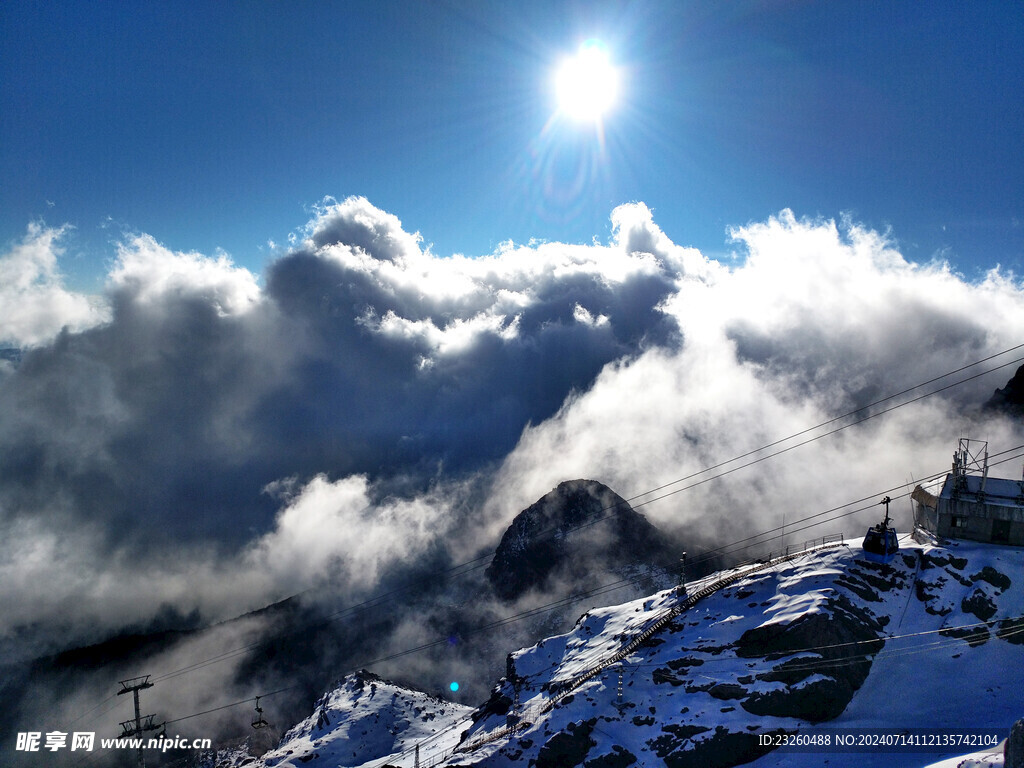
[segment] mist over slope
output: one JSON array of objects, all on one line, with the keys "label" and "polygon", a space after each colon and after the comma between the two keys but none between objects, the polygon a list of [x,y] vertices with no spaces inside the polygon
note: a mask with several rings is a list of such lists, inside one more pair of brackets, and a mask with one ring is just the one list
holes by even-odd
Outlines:
[{"label": "mist over slope", "polygon": [[[0,664],[0,691],[9,715],[0,725],[0,744],[14,741],[16,733],[31,731],[39,722],[72,720],[104,737],[113,736],[129,702],[111,701],[117,681],[149,672],[155,685],[144,692],[145,707],[161,721],[175,723],[224,696],[239,700],[275,691],[263,700],[264,715],[281,730],[304,715],[325,688],[347,672],[367,666],[407,685],[471,702],[481,699],[504,666],[509,645],[529,645],[544,636],[567,629],[581,612],[596,605],[617,602],[674,584],[680,543],[667,538],[609,488],[595,481],[578,480],[562,483],[517,516],[503,536],[487,569],[455,567],[435,557],[412,561],[393,573],[386,596],[355,606],[337,605],[331,589],[310,591],[214,626],[121,634],[102,643],[35,660],[30,664]],[[235,707],[203,717],[203,733],[220,744],[237,739],[249,729]],[[512,540],[552,555],[541,572],[508,555],[506,543]],[[261,731],[259,743],[272,747],[283,731]],[[525,533],[517,524],[526,518],[541,523]],[[451,681],[458,681],[458,694],[447,689]],[[515,595],[504,588],[514,581]]]}]

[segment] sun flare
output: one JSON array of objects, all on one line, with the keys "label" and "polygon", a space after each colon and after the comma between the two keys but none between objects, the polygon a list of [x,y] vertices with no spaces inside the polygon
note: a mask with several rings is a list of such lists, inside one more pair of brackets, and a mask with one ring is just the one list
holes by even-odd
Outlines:
[{"label": "sun flare", "polygon": [[611,62],[607,48],[600,41],[588,40],[581,47],[577,54],[563,62],[554,77],[559,110],[571,118],[581,121],[597,121],[613,107],[617,99],[619,87],[619,73]]}]

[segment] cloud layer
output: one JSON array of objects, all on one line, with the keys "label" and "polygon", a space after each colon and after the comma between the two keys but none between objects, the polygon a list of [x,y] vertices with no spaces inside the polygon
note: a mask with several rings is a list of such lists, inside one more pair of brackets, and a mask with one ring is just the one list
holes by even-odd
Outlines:
[{"label": "cloud layer", "polygon": [[0,346],[31,347],[49,342],[63,329],[78,331],[110,319],[104,305],[89,298],[66,289],[58,269],[58,258],[63,252],[59,243],[67,228],[46,228],[37,222],[29,226],[25,238],[0,259]]},{"label": "cloud layer", "polygon": [[[906,263],[892,239],[847,221],[797,219],[790,211],[734,229],[735,262],[719,263],[669,241],[641,202],[614,209],[608,244],[508,244],[480,258],[436,256],[394,216],[357,197],[325,203],[260,278],[225,257],[170,251],[147,234],[125,238],[99,301],[64,290],[56,268],[63,230],[37,226],[1,260],[4,333],[26,351],[20,364],[0,368],[0,567],[6,610],[0,636],[9,651],[39,652],[56,627],[63,638],[94,639],[112,628],[149,621],[161,608],[219,619],[316,585],[330,584],[344,595],[370,594],[400,565],[439,552],[456,563],[495,543],[512,516],[566,478],[596,478],[629,498],[1008,347],[1024,338],[1024,295],[1016,278],[996,272],[970,283],[941,264]],[[1011,376],[1011,368],[642,509],[660,524],[725,540],[908,481],[910,473],[942,470],[959,434],[979,428],[997,451],[1023,442],[1018,424],[978,414],[974,407]]]}]

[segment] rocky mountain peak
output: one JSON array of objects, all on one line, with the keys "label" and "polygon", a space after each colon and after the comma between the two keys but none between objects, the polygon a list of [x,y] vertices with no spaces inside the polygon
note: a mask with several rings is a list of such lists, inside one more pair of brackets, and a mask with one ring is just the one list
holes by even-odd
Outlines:
[{"label": "rocky mountain peak", "polygon": [[632,566],[665,566],[675,561],[674,548],[666,537],[641,514],[632,509],[628,502],[605,485],[593,480],[580,479],[563,482],[520,513],[504,533],[486,573],[493,588],[504,599],[514,599],[532,588],[543,587],[554,578],[580,579],[588,577],[601,570],[614,570]]},{"label": "rocky mountain peak", "polygon": [[1024,366],[1021,366],[1003,388],[995,390],[993,394],[984,405],[986,409],[998,411],[1017,416],[1024,415]]}]

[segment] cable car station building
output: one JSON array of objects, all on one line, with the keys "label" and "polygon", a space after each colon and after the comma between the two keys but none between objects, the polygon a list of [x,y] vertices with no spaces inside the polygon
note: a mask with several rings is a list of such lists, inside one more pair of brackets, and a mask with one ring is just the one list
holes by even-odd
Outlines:
[{"label": "cable car station building", "polygon": [[960,439],[958,451],[954,455],[951,473],[947,475],[939,495],[935,496],[918,485],[911,496],[917,503],[915,509],[915,525],[943,538],[966,539],[983,542],[1024,546],[1024,481],[988,477],[988,457],[987,442]]}]

